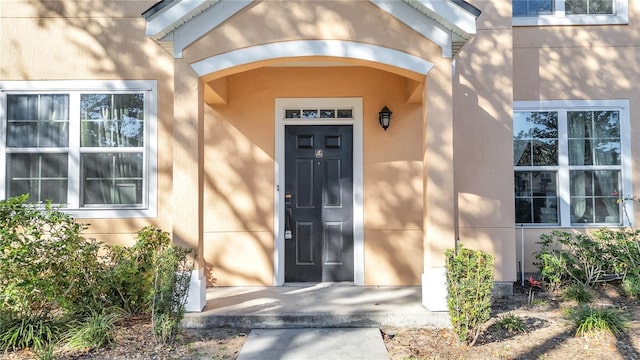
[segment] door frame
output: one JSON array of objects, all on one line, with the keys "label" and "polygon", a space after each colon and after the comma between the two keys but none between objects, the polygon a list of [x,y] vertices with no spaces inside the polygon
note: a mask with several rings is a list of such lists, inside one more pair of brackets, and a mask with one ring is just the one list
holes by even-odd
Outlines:
[{"label": "door frame", "polygon": [[[351,125],[353,129],[353,178],[354,268],[354,285],[364,285],[364,212],[363,189],[363,99],[359,97],[350,98],[275,98],[275,151],[274,174],[275,181],[274,192],[274,286],[284,286],[285,254],[284,226],[285,220],[284,196],[285,176],[285,126],[290,125]],[[353,119],[285,119],[285,108],[306,108],[336,108],[353,109]]]}]

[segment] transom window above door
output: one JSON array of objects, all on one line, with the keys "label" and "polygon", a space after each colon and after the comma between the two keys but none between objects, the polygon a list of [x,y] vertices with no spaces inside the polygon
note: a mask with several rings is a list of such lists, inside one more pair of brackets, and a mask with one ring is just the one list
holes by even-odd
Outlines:
[{"label": "transom window above door", "polygon": [[290,109],[285,109],[285,119],[353,119],[353,109],[327,108],[312,108],[294,109],[288,108]]}]

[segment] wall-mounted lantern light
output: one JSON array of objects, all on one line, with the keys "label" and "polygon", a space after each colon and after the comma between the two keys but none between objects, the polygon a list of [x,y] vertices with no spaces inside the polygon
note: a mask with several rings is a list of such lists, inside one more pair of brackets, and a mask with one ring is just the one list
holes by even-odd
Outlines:
[{"label": "wall-mounted lantern light", "polygon": [[392,112],[387,106],[384,106],[380,112],[379,113],[379,122],[381,127],[386,131],[390,124]]}]

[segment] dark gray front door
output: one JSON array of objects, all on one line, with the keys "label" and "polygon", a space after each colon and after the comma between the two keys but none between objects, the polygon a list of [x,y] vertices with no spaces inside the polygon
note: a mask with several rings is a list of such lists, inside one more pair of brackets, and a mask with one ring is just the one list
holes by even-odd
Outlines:
[{"label": "dark gray front door", "polygon": [[335,282],[339,281],[352,282],[354,278],[353,225],[353,131],[352,126],[286,126],[285,135],[285,282]]}]

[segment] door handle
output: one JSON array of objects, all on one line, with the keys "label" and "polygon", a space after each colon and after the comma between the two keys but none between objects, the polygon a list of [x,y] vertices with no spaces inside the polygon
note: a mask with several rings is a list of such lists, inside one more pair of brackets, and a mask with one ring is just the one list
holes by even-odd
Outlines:
[{"label": "door handle", "polygon": [[285,231],[284,236],[285,240],[288,240],[293,238],[293,236],[291,226],[292,211],[293,201],[293,194],[285,194]]},{"label": "door handle", "polygon": [[287,207],[285,211],[285,231],[284,236],[285,240],[289,240],[293,238],[293,236],[291,228],[291,218],[292,216],[290,207]]}]

